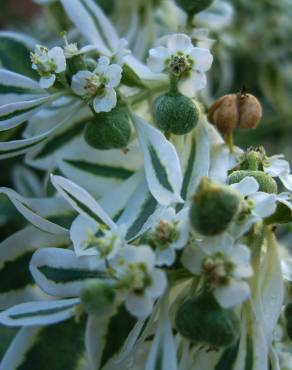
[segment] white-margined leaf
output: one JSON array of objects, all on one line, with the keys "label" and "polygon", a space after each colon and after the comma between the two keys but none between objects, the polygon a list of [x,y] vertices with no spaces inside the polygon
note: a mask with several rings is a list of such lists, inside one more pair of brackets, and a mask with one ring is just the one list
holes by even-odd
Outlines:
[{"label": "white-margined leaf", "polygon": [[76,101],[74,105],[74,102],[71,107],[66,112],[65,118],[56,125],[51,128],[47,131],[41,134],[30,138],[15,140],[7,142],[0,142],[0,159],[3,159],[20,155],[25,153],[37,146],[43,142],[47,141],[47,139],[74,115],[80,107],[80,103]]},{"label": "white-margined leaf", "polygon": [[44,299],[48,298],[46,294],[36,285],[29,270],[29,265],[32,255],[37,249],[47,247],[64,247],[70,243],[70,241],[67,236],[49,234],[38,229],[32,226],[29,226],[13,234],[0,243],[0,310],[7,308],[20,303],[25,302]]},{"label": "white-margined leaf", "polygon": [[0,323],[9,326],[32,326],[45,325],[57,323],[68,319],[74,315],[76,306],[81,302],[77,298],[63,300],[51,301],[29,302],[17,305],[0,313]]},{"label": "white-margined leaf", "polygon": [[0,105],[7,104],[11,102],[30,100],[40,95],[44,95],[44,90],[40,89],[38,82],[20,74],[10,71],[4,69],[0,69]]},{"label": "white-margined leaf", "polygon": [[41,97],[36,98],[28,101],[24,101],[12,103],[7,104],[0,107],[0,131],[4,131],[15,127],[21,124],[27,120],[31,117],[46,104],[49,103],[60,96],[57,94],[52,94],[54,95],[49,95]]},{"label": "white-margined leaf", "polygon": [[92,44],[96,46],[99,51],[103,54],[110,56],[112,52],[116,50],[119,40],[119,38],[113,26],[97,4],[97,3],[91,0],[61,0],[63,7],[72,21],[87,40]]},{"label": "white-margined leaf", "polygon": [[17,165],[12,169],[12,174],[13,188],[19,193],[26,197],[43,197],[43,186],[40,180],[34,171],[22,165]]},{"label": "white-margined leaf", "polygon": [[182,202],[181,196],[180,196],[182,184],[182,174],[179,159],[176,151],[174,147],[164,136],[159,130],[148,124],[140,117],[136,115],[133,115],[133,120],[137,133],[144,160],[146,177],[150,191],[159,204],[166,206],[175,203]]},{"label": "white-margined leaf", "polygon": [[37,78],[37,74],[32,68],[32,64],[30,58],[30,53],[39,42],[29,36],[16,32],[6,31],[2,31],[0,34],[0,64],[3,68],[25,75],[33,78]]},{"label": "white-margined leaf", "polygon": [[60,323],[43,327],[25,327],[20,330],[7,351],[0,365],[0,370],[30,370],[34,369],[51,370],[80,370],[81,364],[85,362],[85,342],[84,338],[85,320],[83,319],[77,323],[73,318]]},{"label": "white-margined leaf", "polygon": [[157,209],[160,208],[156,200],[149,191],[147,183],[144,177],[141,180],[140,184],[129,200],[125,209],[120,218],[118,219],[117,224],[123,225],[124,223],[127,228],[126,240],[132,240],[134,239],[143,233],[149,228],[151,227],[151,219]]},{"label": "white-margined leaf", "polygon": [[82,137],[71,145],[70,150],[64,152],[58,162],[58,167],[65,176],[72,181],[77,183],[84,188],[95,197],[99,197],[111,193],[120,185],[131,177],[137,169],[141,168],[143,163],[139,150],[137,142],[131,143],[126,154],[120,150],[109,150],[105,151],[99,150],[95,150],[87,145]]},{"label": "white-margined leaf", "polygon": [[30,266],[30,270],[35,281],[43,291],[53,296],[62,297],[71,297],[78,296],[81,290],[89,280],[96,279],[107,279],[108,277],[104,264],[97,259],[94,259],[89,256],[79,257],[71,250],[56,248],[44,248],[35,252],[31,260]]},{"label": "white-margined leaf", "polygon": [[64,228],[46,219],[38,214],[34,209],[33,202],[23,197],[16,192],[10,189],[2,187],[0,189],[0,193],[6,195],[20,213],[30,222],[35,226],[40,229],[49,233],[60,235],[65,235],[69,232]]},{"label": "white-margined leaf", "polygon": [[115,223],[112,220],[95,200],[88,192],[76,184],[69,180],[63,177],[59,176],[52,176],[51,178],[53,184],[60,193],[72,206],[75,209],[81,214],[86,217],[95,221],[99,222],[104,223],[110,228],[115,229],[116,227]]},{"label": "white-margined leaf", "polygon": [[199,184],[201,177],[208,176],[210,163],[210,145],[208,133],[208,129],[207,122],[203,119],[201,119],[196,127],[194,148],[195,152],[191,152],[190,157],[190,166],[193,160],[193,166],[189,174],[189,179],[186,194],[186,199],[190,199],[190,198],[196,190]]}]

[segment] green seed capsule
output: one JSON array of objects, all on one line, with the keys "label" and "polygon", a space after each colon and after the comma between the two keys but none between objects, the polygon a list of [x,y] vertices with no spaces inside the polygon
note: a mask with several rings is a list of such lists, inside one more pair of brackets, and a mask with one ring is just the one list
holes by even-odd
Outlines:
[{"label": "green seed capsule", "polygon": [[154,119],[159,129],[165,132],[169,132],[178,135],[182,135],[186,134],[192,130],[197,124],[199,117],[200,113],[199,109],[195,103],[189,98],[177,92],[178,93],[167,93],[160,96],[155,100],[154,105],[153,114],[154,112]]},{"label": "green seed capsule", "polygon": [[234,171],[228,178],[228,183],[231,184],[237,183],[244,179],[245,177],[250,176],[252,177],[258,182],[259,186],[259,191],[265,192],[268,193],[277,193],[277,184],[273,178],[268,174],[265,173],[261,171],[241,170],[237,171]]},{"label": "green seed capsule", "polygon": [[238,194],[227,186],[222,185],[212,182],[206,178],[202,178],[199,188],[196,194],[194,195],[192,205],[190,211],[190,217],[193,228],[202,235],[211,236],[219,234],[225,231],[238,211],[240,202],[240,198]]},{"label": "green seed capsule", "polygon": [[195,298],[186,300],[178,309],[175,320],[177,330],[183,336],[196,344],[202,344],[217,348],[230,346],[236,342],[239,337],[240,331],[240,322],[234,311],[229,309],[227,310],[222,308],[217,302],[211,294],[204,294]]},{"label": "green seed capsule", "polygon": [[128,144],[130,140],[131,132],[131,127],[129,121],[129,117],[125,108],[116,107],[111,111],[107,113],[102,113],[96,114],[93,120],[88,123],[85,129],[84,136],[87,143],[94,148],[102,150],[111,149],[118,149],[125,148]]},{"label": "green seed capsule", "polygon": [[207,8],[212,4],[214,0],[175,0],[175,1],[179,7],[180,7],[186,12],[195,14]]},{"label": "green seed capsule", "polygon": [[81,291],[81,303],[83,308],[86,313],[90,314],[103,315],[108,313],[112,309],[115,297],[115,294],[113,288],[109,286],[94,282],[92,282],[86,287]]}]

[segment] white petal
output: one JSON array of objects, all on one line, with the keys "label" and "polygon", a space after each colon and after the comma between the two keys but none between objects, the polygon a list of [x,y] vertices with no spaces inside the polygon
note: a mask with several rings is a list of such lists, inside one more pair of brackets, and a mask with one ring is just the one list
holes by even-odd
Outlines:
[{"label": "white petal", "polygon": [[149,56],[147,60],[147,63],[150,69],[154,72],[160,73],[160,72],[164,71],[165,67],[166,67],[165,62],[169,55],[167,48],[161,46],[154,49],[150,49],[149,54]]},{"label": "white petal", "polygon": [[94,248],[87,248],[87,245],[85,243],[88,238],[89,232],[95,234],[96,234],[99,229],[99,225],[94,221],[79,215],[73,222],[70,229],[70,239],[72,240],[75,252],[77,256],[88,255],[98,255],[98,251]]},{"label": "white petal", "polygon": [[190,227],[189,214],[189,207],[188,209],[187,207],[183,209],[177,214],[176,219],[178,222],[177,226],[180,234],[179,238],[176,242],[172,243],[171,247],[175,249],[180,249],[184,247],[187,243],[189,238]]},{"label": "white petal", "polygon": [[248,278],[252,276],[253,272],[253,271],[250,264],[250,260],[251,254],[250,250],[247,246],[243,245],[236,245],[232,250],[229,255],[230,259],[237,265],[234,273],[232,274],[237,278]]},{"label": "white petal", "polygon": [[214,295],[219,304],[224,308],[230,308],[239,304],[243,302],[248,298],[250,294],[250,290],[248,285],[246,282],[240,281],[232,280],[227,287],[224,287],[216,288],[214,292]]},{"label": "white petal", "polygon": [[205,255],[199,247],[189,246],[183,251],[182,259],[181,257],[181,262],[185,268],[189,270],[191,272],[196,275],[200,275],[202,270],[202,265],[203,261],[206,257],[206,253]]},{"label": "white petal", "polygon": [[258,216],[262,218],[268,217],[274,213],[276,209],[276,204],[277,198],[275,194],[269,194],[262,192],[257,192],[257,193],[250,195],[250,198],[254,200],[256,204],[253,213]]},{"label": "white petal", "polygon": [[120,83],[122,75],[122,68],[119,66],[115,64],[111,64],[106,70],[105,69],[104,76],[108,78],[108,82],[106,84],[107,87],[112,88],[117,87]]},{"label": "white petal", "polygon": [[231,184],[230,187],[239,192],[244,196],[247,196],[254,193],[258,191],[259,187],[259,186],[258,182],[252,177],[248,176],[239,182],[240,183]]},{"label": "white petal", "polygon": [[211,67],[213,61],[213,57],[209,50],[207,49],[195,47],[190,53],[190,57],[194,60],[195,64],[194,63],[193,69],[198,70],[196,71],[204,72],[208,71]]},{"label": "white petal", "polygon": [[109,112],[116,106],[117,102],[117,98],[115,90],[111,88],[105,88],[104,95],[95,98],[93,102],[93,105],[95,112],[99,113],[100,112]]},{"label": "white petal", "polygon": [[55,72],[58,73],[62,72],[66,70],[66,60],[63,49],[60,47],[53,47],[48,53],[49,56],[53,59],[57,66]]},{"label": "white petal", "polygon": [[195,71],[192,71],[190,75],[187,77],[181,80],[179,84],[179,90],[184,94],[190,97],[192,97],[200,90],[204,89],[207,83],[206,77],[203,73]]},{"label": "white petal", "polygon": [[104,73],[109,65],[110,63],[110,61],[108,57],[102,56],[98,59],[98,62],[95,71],[96,72],[100,75],[104,74]]},{"label": "white petal", "polygon": [[45,89],[49,88],[53,86],[56,79],[56,76],[54,75],[49,76],[51,77],[41,77],[39,83],[40,87],[44,89]]},{"label": "white petal", "polygon": [[144,262],[149,270],[153,269],[155,265],[155,255],[152,249],[148,246],[143,245],[138,247],[132,246],[127,246],[121,249],[120,255],[125,259],[127,263]]},{"label": "white petal", "polygon": [[266,173],[270,174],[272,177],[276,177],[282,175],[280,174],[289,173],[290,171],[290,166],[287,160],[281,159],[277,156],[276,156],[274,157],[269,158],[270,166],[269,166],[264,169]]},{"label": "white petal", "polygon": [[175,54],[180,51],[185,53],[189,55],[193,48],[192,42],[190,37],[185,34],[179,33],[170,36],[167,41],[167,48],[170,54]]},{"label": "white petal", "polygon": [[151,314],[153,307],[153,300],[150,296],[146,294],[142,295],[136,295],[132,293],[127,296],[126,300],[126,304],[125,304],[128,311],[133,315],[139,318],[143,318],[148,316]]},{"label": "white petal", "polygon": [[292,191],[292,175],[289,173],[285,173],[283,174],[279,177],[279,178],[287,190]]},{"label": "white petal", "polygon": [[87,94],[87,92],[85,88],[86,84],[86,80],[91,78],[93,75],[93,73],[89,71],[87,71],[83,70],[85,71],[80,71],[76,74],[73,76],[71,86],[72,89],[75,94],[82,96]]},{"label": "white petal", "polygon": [[156,255],[156,265],[159,266],[170,266],[174,263],[176,254],[174,249],[170,247],[167,248],[162,250],[158,249],[157,249],[155,253]]},{"label": "white petal", "polygon": [[222,252],[226,254],[227,254],[231,251],[233,247],[234,239],[229,234],[225,233],[221,234],[222,235],[211,237],[204,237],[201,241],[197,241],[203,251],[207,254],[209,255],[213,254],[217,252]]},{"label": "white petal", "polygon": [[147,289],[147,291],[150,295],[153,298],[157,298],[161,296],[164,292],[166,288],[167,284],[167,280],[164,271],[163,271],[159,269],[154,269],[152,273],[151,272],[152,281],[152,285],[151,287]]}]

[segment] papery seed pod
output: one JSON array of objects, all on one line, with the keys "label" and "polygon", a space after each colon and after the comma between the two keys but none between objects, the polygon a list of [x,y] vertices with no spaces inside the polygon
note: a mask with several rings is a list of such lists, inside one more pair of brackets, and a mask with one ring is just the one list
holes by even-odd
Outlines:
[{"label": "papery seed pod", "polygon": [[244,179],[246,177],[250,176],[254,178],[258,183],[259,185],[259,191],[265,192],[268,193],[277,193],[277,184],[275,180],[268,174],[262,171],[240,170],[239,171],[235,171],[231,174],[229,175],[228,179],[228,183],[231,184],[237,183]]},{"label": "papery seed pod", "polygon": [[107,314],[112,309],[115,297],[115,293],[112,287],[100,283],[95,282],[91,282],[82,290],[80,295],[81,303],[83,309],[87,314],[103,315]]},{"label": "papery seed pod", "polygon": [[94,148],[102,150],[111,149],[118,149],[125,148],[128,144],[130,140],[131,132],[131,128],[128,114],[126,108],[116,107],[113,110],[107,113],[103,113],[95,114],[94,119],[89,122],[85,128],[84,137],[87,143]]},{"label": "papery seed pod", "polygon": [[231,94],[225,95],[215,101],[208,111],[208,118],[211,123],[215,125],[222,134],[227,134],[232,132],[236,128],[249,129],[253,129],[257,127],[262,117],[262,107],[257,98],[250,94],[240,92],[237,94]]},{"label": "papery seed pod", "polygon": [[200,112],[198,106],[189,98],[179,93],[167,93],[158,97],[154,102],[153,108],[154,120],[159,129],[165,132],[169,132],[173,134],[180,135],[186,134],[192,130],[197,124],[199,118]]},{"label": "papery seed pod", "polygon": [[240,198],[236,192],[226,186],[212,182],[206,178],[203,178],[196,194],[194,195],[190,211],[190,218],[193,228],[202,235],[211,236],[219,234],[225,231],[239,210]]},{"label": "papery seed pod", "polygon": [[185,11],[192,14],[195,14],[207,8],[212,4],[214,0],[175,0],[175,1],[179,7],[180,7]]},{"label": "papery seed pod", "polygon": [[240,333],[240,322],[238,317],[234,311],[230,309],[223,309],[216,301],[212,294],[206,294],[206,293],[196,297],[196,298],[186,300],[179,308],[176,314],[175,320],[176,328],[181,335],[196,344],[201,344],[216,348],[228,347],[235,343],[239,337]]}]

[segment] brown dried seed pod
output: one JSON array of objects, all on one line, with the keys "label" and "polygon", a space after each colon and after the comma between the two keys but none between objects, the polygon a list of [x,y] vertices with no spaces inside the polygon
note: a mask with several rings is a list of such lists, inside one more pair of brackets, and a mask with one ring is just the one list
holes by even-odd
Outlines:
[{"label": "brown dried seed pod", "polygon": [[249,94],[243,93],[245,94],[238,94],[239,119],[238,123],[238,127],[244,129],[255,129],[258,125],[262,117],[262,108],[260,103],[256,97],[250,94]]},{"label": "brown dried seed pod", "polygon": [[215,125],[222,134],[229,134],[236,128],[249,129],[253,129],[257,127],[262,117],[262,107],[257,98],[250,94],[241,92],[237,94],[231,94],[225,95],[218,99],[208,110],[208,120]]},{"label": "brown dried seed pod", "polygon": [[239,119],[239,112],[237,102],[237,94],[229,94],[223,96],[213,103],[213,105],[209,108],[208,113],[208,120],[217,127],[218,130],[223,134],[227,134],[232,132],[237,126]]}]

